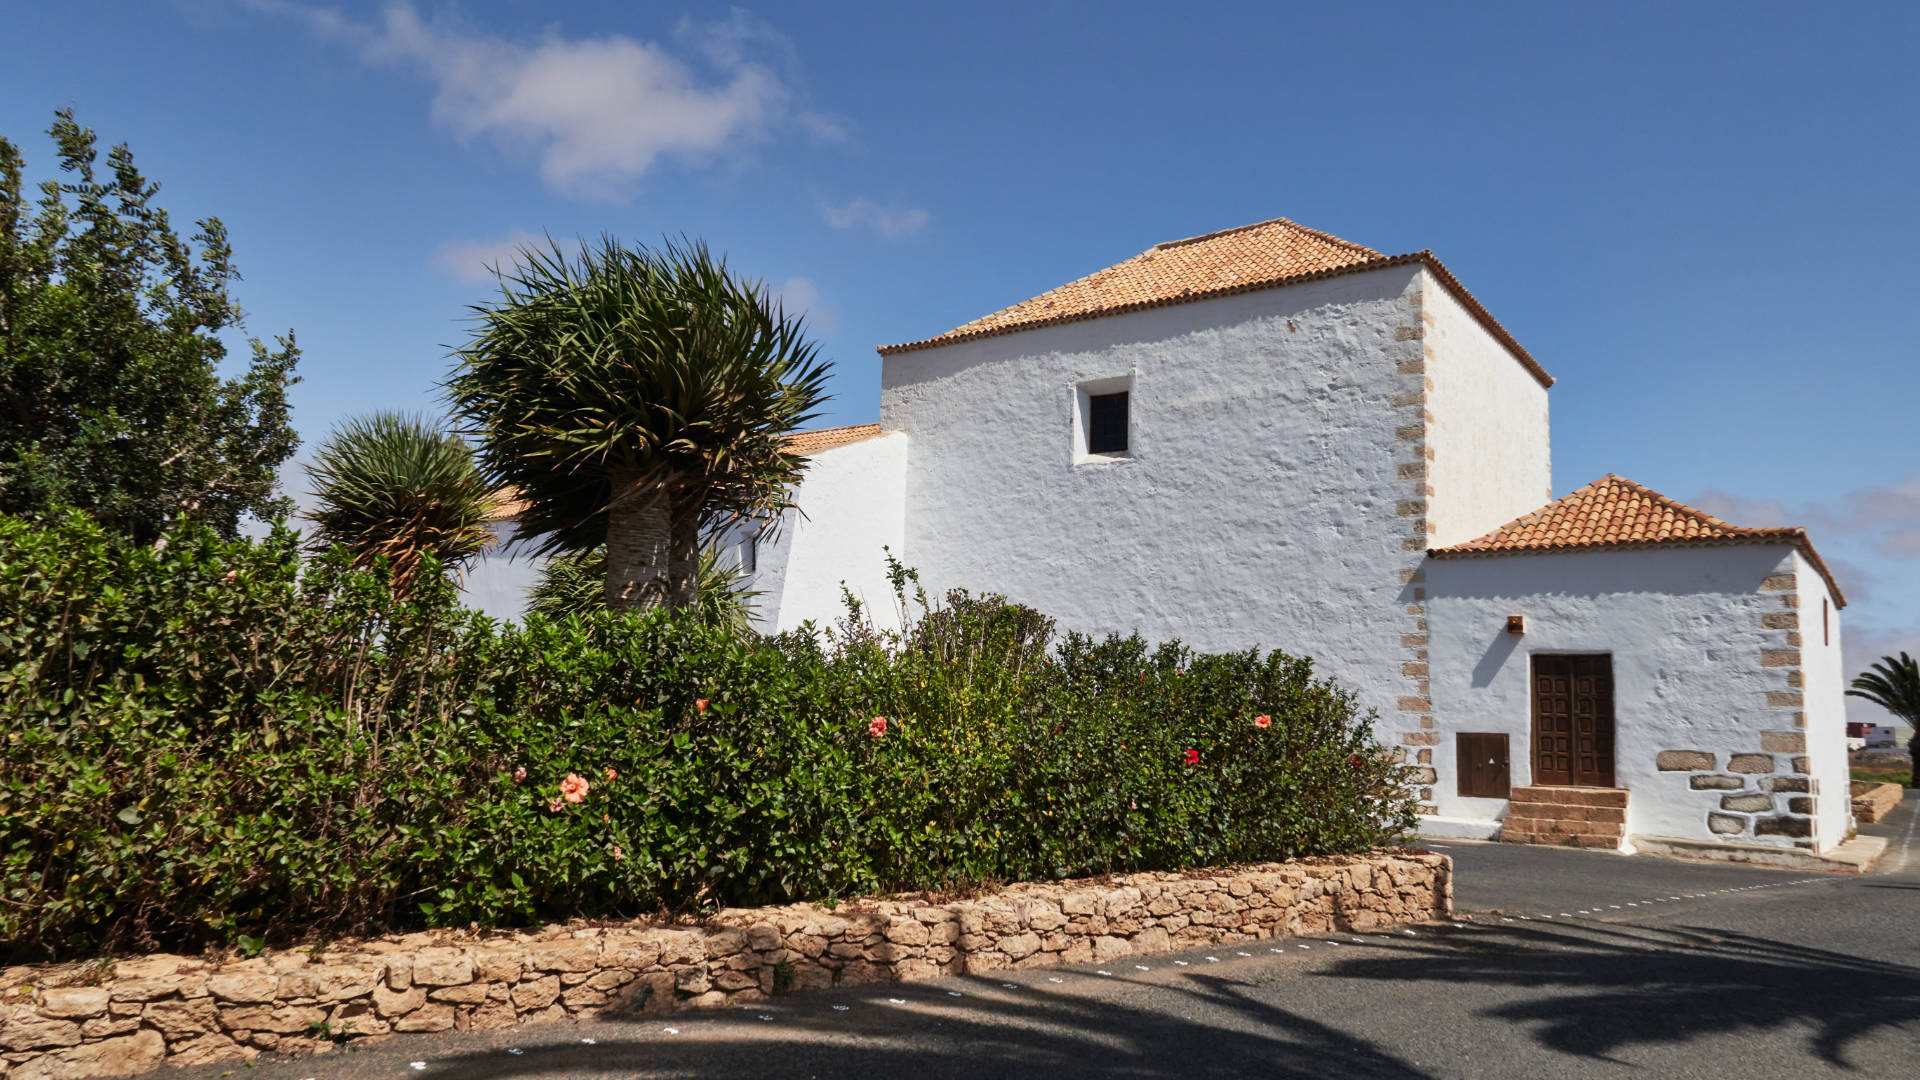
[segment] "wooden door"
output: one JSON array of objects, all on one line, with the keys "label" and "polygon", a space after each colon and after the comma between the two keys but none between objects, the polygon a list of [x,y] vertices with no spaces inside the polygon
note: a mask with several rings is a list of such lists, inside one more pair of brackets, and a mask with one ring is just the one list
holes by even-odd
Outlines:
[{"label": "wooden door", "polygon": [[1510,798],[1508,735],[1504,733],[1456,733],[1456,770],[1458,774],[1458,794],[1463,797],[1476,797],[1506,799]]},{"label": "wooden door", "polygon": [[1614,713],[1610,655],[1537,655],[1533,656],[1533,783],[1537,785],[1614,787]]}]

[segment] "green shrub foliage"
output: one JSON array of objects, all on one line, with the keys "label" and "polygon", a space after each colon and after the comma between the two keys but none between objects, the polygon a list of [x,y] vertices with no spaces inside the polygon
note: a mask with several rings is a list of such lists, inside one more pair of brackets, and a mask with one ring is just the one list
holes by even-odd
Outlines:
[{"label": "green shrub foliage", "polygon": [[904,633],[878,631],[857,607],[833,630],[747,642],[687,614],[589,615],[501,624],[457,607],[455,589],[434,572],[404,598],[337,549],[301,566],[298,537],[283,528],[260,542],[223,540],[201,525],[177,524],[162,546],[130,545],[81,515],[39,525],[0,517],[0,703],[8,722],[0,779],[1,938],[14,959],[236,942],[241,935],[279,941],[427,925],[504,924],[787,900],[1352,851],[1390,841],[1413,822],[1401,770],[1387,762],[1350,694],[1314,675],[1310,661],[1278,653],[1207,655],[1130,638],[1054,637],[1044,617],[998,598],[918,596]]}]

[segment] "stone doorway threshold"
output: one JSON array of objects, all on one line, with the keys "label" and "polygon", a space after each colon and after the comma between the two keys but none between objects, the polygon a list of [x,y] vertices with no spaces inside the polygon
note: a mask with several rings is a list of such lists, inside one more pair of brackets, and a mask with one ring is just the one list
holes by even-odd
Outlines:
[{"label": "stone doorway threshold", "polygon": [[1885,850],[1888,842],[1886,837],[1858,835],[1823,853],[1758,845],[1695,840],[1635,834],[1628,841],[1634,852],[1698,860],[1744,863],[1790,869],[1865,875]]}]

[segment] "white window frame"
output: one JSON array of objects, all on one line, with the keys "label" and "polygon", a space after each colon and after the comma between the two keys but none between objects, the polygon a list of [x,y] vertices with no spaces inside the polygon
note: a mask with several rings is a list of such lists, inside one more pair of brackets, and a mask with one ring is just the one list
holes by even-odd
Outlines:
[{"label": "white window frame", "polygon": [[[1072,460],[1075,465],[1094,464],[1129,460],[1133,458],[1136,442],[1134,374],[1130,372],[1124,375],[1077,382],[1072,388]],[[1124,392],[1128,395],[1127,414],[1126,449],[1118,452],[1088,453],[1091,397]]]}]

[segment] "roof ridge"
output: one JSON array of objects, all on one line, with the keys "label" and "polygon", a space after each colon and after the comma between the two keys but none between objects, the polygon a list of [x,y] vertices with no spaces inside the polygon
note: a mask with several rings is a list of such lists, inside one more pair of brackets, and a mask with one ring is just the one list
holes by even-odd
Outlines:
[{"label": "roof ridge", "polygon": [[1845,607],[1845,597],[1803,526],[1752,527],[1735,525],[1615,473],[1609,473],[1483,535],[1429,551],[1434,557],[1553,553],[1565,551],[1781,541],[1793,543],[1824,578],[1838,605]]},{"label": "roof ridge", "polygon": [[887,356],[1045,327],[1420,263],[1439,284],[1545,388],[1555,381],[1430,250],[1393,256],[1279,216],[1271,219],[1163,243],[925,339],[877,346],[878,353]]}]

